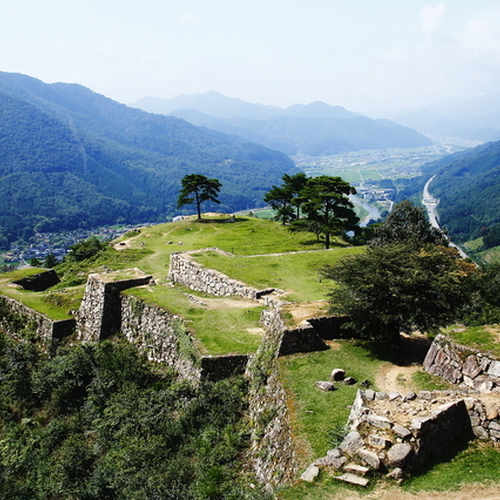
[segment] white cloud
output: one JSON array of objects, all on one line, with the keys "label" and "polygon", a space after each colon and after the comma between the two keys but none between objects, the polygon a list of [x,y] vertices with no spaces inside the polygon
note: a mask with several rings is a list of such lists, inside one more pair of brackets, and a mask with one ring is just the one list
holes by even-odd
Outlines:
[{"label": "white cloud", "polygon": [[182,26],[188,28],[197,28],[201,26],[201,23],[199,19],[192,15],[187,13],[182,13],[178,18],[178,23]]},{"label": "white cloud", "polygon": [[423,32],[426,37],[432,36],[440,24],[446,13],[447,9],[446,4],[442,2],[435,6],[425,5],[420,12],[420,25]]}]

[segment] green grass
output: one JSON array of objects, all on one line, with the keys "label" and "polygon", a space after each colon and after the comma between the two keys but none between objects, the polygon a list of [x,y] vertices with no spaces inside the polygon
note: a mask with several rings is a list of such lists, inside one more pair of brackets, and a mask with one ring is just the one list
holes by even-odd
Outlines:
[{"label": "green grass", "polygon": [[312,459],[322,456],[333,447],[328,440],[329,433],[340,425],[345,425],[355,396],[359,386],[336,383],[337,390],[330,392],[324,392],[315,387],[315,382],[319,380],[329,380],[331,372],[334,368],[343,368],[348,376],[352,376],[359,382],[366,379],[373,384],[376,372],[384,362],[375,358],[364,343],[352,341],[341,341],[328,351],[293,355],[280,358],[284,384],[291,395],[292,406],[296,408],[297,426],[297,433],[301,440],[307,443],[310,452],[305,458]]},{"label": "green grass", "polygon": [[497,355],[500,355],[500,329],[497,325],[493,326],[489,326],[464,327],[451,327],[444,330],[444,333],[458,343],[472,348],[491,352]]},{"label": "green grass", "polygon": [[229,257],[213,252],[208,252],[194,255],[195,260],[208,268],[216,269],[225,274],[260,289],[271,288],[283,289],[288,293],[285,299],[296,302],[304,302],[325,299],[333,284],[330,280],[320,279],[320,269],[350,255],[364,251],[363,247],[349,247],[305,253],[298,253],[281,256],[246,257]]},{"label": "green grass", "polygon": [[70,288],[66,290],[55,292],[50,290],[43,292],[36,292],[25,290],[20,287],[12,285],[12,282],[30,276],[46,271],[46,269],[32,268],[26,268],[6,273],[0,274],[0,294],[17,300],[29,307],[53,320],[59,320],[71,318],[70,310],[77,309],[83,296],[83,287],[77,288]]},{"label": "green grass", "polygon": [[[219,299],[210,297],[179,287],[172,287],[157,286],[153,287],[141,287],[132,289],[127,292],[148,302],[156,304],[177,315],[187,318],[186,324],[197,340],[202,354],[245,354],[255,352],[261,341],[263,331],[259,322],[260,316],[263,307],[257,303],[252,303],[235,298],[229,298]],[[201,303],[190,300],[188,295],[195,296]]]},{"label": "green grass", "polygon": [[486,486],[500,483],[500,452],[491,444],[487,444],[476,441],[466,449],[460,451],[454,456],[446,457],[445,461],[436,465],[429,471],[422,475],[410,478],[403,485],[404,490],[414,493],[421,491],[456,491],[465,485],[477,483]]}]

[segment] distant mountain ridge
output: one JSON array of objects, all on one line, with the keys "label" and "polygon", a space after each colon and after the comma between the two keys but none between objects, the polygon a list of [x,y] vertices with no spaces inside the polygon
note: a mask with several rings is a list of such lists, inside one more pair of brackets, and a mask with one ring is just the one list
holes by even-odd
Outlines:
[{"label": "distant mountain ridge", "polygon": [[52,231],[91,227],[119,222],[135,223],[161,221],[177,212],[175,206],[182,176],[191,173],[199,173],[219,179],[223,185],[220,196],[222,211],[236,211],[259,205],[265,192],[274,184],[279,183],[283,173],[297,171],[292,161],[285,155],[245,140],[194,126],[184,120],[171,116],[154,115],[125,106],[77,84],[47,84],[25,75],[0,72],[0,247],[20,237],[27,238],[34,231]]},{"label": "distant mountain ridge", "polygon": [[500,92],[469,98],[457,98],[438,102],[412,110],[406,111],[393,119],[398,123],[413,128],[421,133],[439,137],[454,137],[467,140],[488,142],[500,139]]},{"label": "distant mountain ridge", "polygon": [[147,111],[171,115],[183,118],[195,125],[202,126],[228,134],[236,135],[291,155],[302,153],[315,156],[336,154],[343,151],[397,147],[410,147],[425,146],[433,143],[429,139],[411,129],[387,120],[373,120],[358,113],[351,112],[340,106],[331,106],[321,101],[317,101],[306,105],[296,104],[285,109],[257,104],[252,104],[212,91],[202,94],[180,96],[172,99],[145,98],[130,105]]}]

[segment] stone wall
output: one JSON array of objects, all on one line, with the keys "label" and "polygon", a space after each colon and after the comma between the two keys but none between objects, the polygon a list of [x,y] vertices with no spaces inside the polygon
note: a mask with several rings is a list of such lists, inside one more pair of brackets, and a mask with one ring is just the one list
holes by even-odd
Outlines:
[{"label": "stone wall", "polygon": [[194,340],[186,329],[182,318],[173,314],[158,306],[147,303],[133,296],[120,295],[120,303],[121,319],[120,331],[129,342],[133,343],[152,361],[165,364],[172,367],[178,372],[180,377],[192,381],[199,381],[201,374],[201,357],[194,344]]},{"label": "stone wall", "polygon": [[454,384],[458,384],[466,388],[471,388],[479,390],[481,392],[500,392],[500,360],[492,355],[464,346],[455,343],[443,335],[438,335],[433,342],[427,354],[423,364],[426,371],[431,374],[439,376]]},{"label": "stone wall", "polygon": [[83,300],[76,315],[77,333],[79,338],[84,341],[97,341],[102,340],[119,331],[121,327],[121,311],[120,292],[130,288],[151,283],[153,278],[136,269],[130,271],[137,276],[124,279],[116,279],[123,271],[118,274],[113,273],[107,274],[92,274],[88,277]]},{"label": "stone wall", "polygon": [[278,359],[285,327],[278,307],[263,311],[262,323],[266,326],[266,333],[255,355],[250,359],[247,369],[246,374],[250,382],[249,399],[249,406],[252,429],[252,436],[251,459],[255,474],[261,483],[267,485],[271,488],[291,481],[295,478],[298,471],[298,465],[294,446],[286,393],[281,381]]},{"label": "stone wall", "polygon": [[0,296],[0,323],[10,334],[15,336],[18,331],[24,328],[29,329],[36,333],[38,336],[46,341],[50,341],[54,339],[59,339],[71,335],[75,329],[75,319],[59,320],[55,321],[48,318],[42,314],[36,311],[16,300],[5,296]]},{"label": "stone wall", "polygon": [[168,279],[175,283],[179,283],[184,285],[195,291],[204,292],[211,295],[218,296],[236,296],[252,300],[256,300],[270,291],[267,290],[259,290],[248,286],[244,283],[230,278],[224,274],[212,269],[207,269],[192,259],[191,255],[197,253],[209,251],[215,251],[224,254],[228,254],[214,247],[206,249],[188,252],[171,253]]},{"label": "stone wall", "polygon": [[389,478],[400,479],[406,474],[420,473],[434,463],[447,456],[450,449],[465,445],[475,436],[480,438],[500,442],[500,425],[498,421],[500,406],[498,399],[487,399],[473,392],[468,394],[461,391],[422,391],[418,394],[380,393],[370,390],[359,390],[352,406],[348,424],[350,431],[337,448],[328,451],[327,455],[316,460],[303,475],[305,481],[315,477],[321,468],[328,468],[335,478],[344,481],[366,486],[369,480],[364,477],[371,470],[386,474]]}]

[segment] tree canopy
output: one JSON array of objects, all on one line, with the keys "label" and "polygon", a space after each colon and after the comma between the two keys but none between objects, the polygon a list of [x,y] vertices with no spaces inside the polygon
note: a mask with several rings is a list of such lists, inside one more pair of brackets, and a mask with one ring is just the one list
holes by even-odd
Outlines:
[{"label": "tree canopy", "polygon": [[352,202],[347,198],[351,194],[355,194],[356,190],[340,177],[324,176],[309,178],[299,197],[301,201],[302,209],[306,215],[306,220],[314,226],[319,232],[325,236],[325,248],[330,248],[330,240],[332,235],[344,235],[347,231],[356,230],[359,220],[354,211]]},{"label": "tree canopy", "polygon": [[397,343],[401,332],[411,333],[417,330],[427,332],[434,331],[453,322],[459,318],[464,307],[469,303],[474,292],[474,278],[478,271],[474,264],[461,258],[455,249],[426,243],[418,247],[407,243],[403,243],[382,246],[368,247],[365,253],[347,258],[325,269],[323,275],[336,281],[330,297],[331,311],[336,314],[346,315],[350,318],[348,326],[355,329],[362,337],[384,339]]},{"label": "tree canopy", "polygon": [[343,235],[349,231],[358,229],[357,225],[359,221],[353,209],[353,205],[349,199],[349,195],[356,193],[355,189],[339,177],[323,176],[309,178],[303,173],[292,175],[284,174],[282,186],[275,186],[265,195],[264,199],[276,212],[275,219],[280,221],[284,224],[291,222],[290,230],[314,232],[318,238],[322,233],[325,237],[325,247],[330,248],[331,235]]},{"label": "tree canopy", "polygon": [[177,205],[177,209],[188,204],[196,204],[198,219],[201,219],[201,202],[210,201],[219,204],[218,194],[222,185],[217,179],[212,179],[200,174],[188,174],[181,179],[182,188],[179,194]]},{"label": "tree canopy", "polygon": [[409,200],[404,200],[394,206],[392,210],[383,223],[375,228],[373,237],[370,241],[370,246],[379,246],[389,244],[408,243],[412,242],[417,244],[426,243],[448,246],[448,241],[445,235],[438,229],[431,226],[426,216],[424,209],[416,206]]}]

